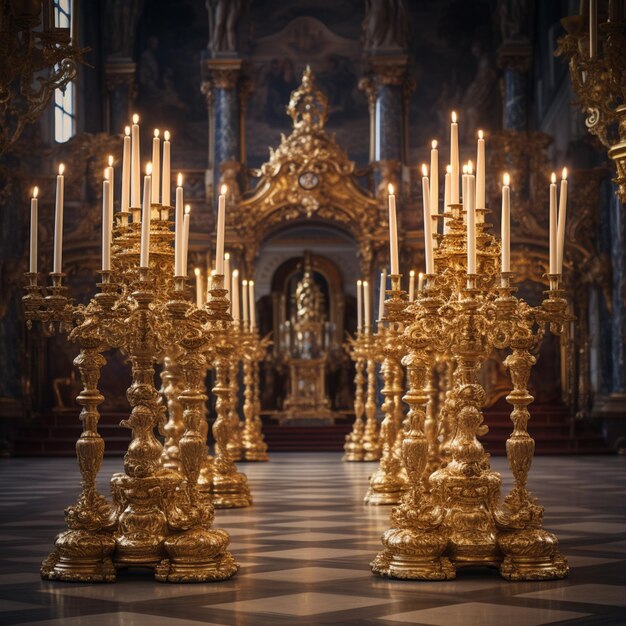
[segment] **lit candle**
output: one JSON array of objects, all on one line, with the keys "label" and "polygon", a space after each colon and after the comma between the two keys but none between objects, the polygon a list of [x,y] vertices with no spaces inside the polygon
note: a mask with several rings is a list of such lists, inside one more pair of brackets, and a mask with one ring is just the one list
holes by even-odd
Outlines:
[{"label": "lit candle", "polygon": [[131,141],[130,134],[131,130],[129,126],[125,126],[125,135],[123,141],[122,179],[121,188],[121,203],[120,210],[125,213],[128,212],[130,204],[130,161]]},{"label": "lit candle", "polygon": [[232,299],[231,314],[234,320],[238,322],[240,318],[239,283],[239,272],[236,268],[232,273]]},{"label": "lit candle", "polygon": [[102,271],[110,271],[111,267],[111,218],[109,209],[111,192],[111,187],[109,177],[109,172],[111,168],[106,168],[104,174],[102,200]]},{"label": "lit candle", "polygon": [[567,202],[567,168],[563,168],[559,201],[558,223],[557,230],[557,243],[558,247],[557,260],[557,273],[562,274],[564,254],[565,234],[565,229]]},{"label": "lit candle", "polygon": [[224,257],[224,287],[227,291],[226,297],[231,299],[231,279],[230,258],[230,254],[225,252]]},{"label": "lit candle", "polygon": [[385,308],[384,305],[386,293],[387,271],[385,268],[381,273],[380,280],[379,306],[378,313],[378,320],[382,320],[384,317]]},{"label": "lit candle", "polygon": [[242,282],[242,301],[243,323],[248,322],[249,318],[248,293],[248,281],[244,279]]},{"label": "lit candle", "polygon": [[109,221],[110,227],[112,230],[113,221],[114,199],[115,188],[114,181],[114,177],[113,156],[109,154],[108,159],[108,167],[107,169],[108,173],[106,177],[109,181],[110,189],[108,210],[109,208]]},{"label": "lit candle", "polygon": [[[444,213],[450,205],[451,201],[451,169],[452,169],[450,165],[447,165],[446,168],[445,180],[444,195]],[[443,231],[444,235],[448,233],[450,228],[449,223],[450,220],[444,218]]]},{"label": "lit candle", "polygon": [[171,197],[170,194],[171,170],[170,165],[170,151],[171,147],[170,140],[170,134],[167,130],[164,132],[163,153],[162,176],[162,184],[161,203],[165,206],[170,206]]},{"label": "lit candle", "polygon": [[141,175],[140,168],[140,142],[138,121],[139,117],[136,113],[132,118],[133,123],[131,129],[131,208],[138,208],[142,205],[140,196],[141,190],[141,184],[140,179]]},{"label": "lit candle", "polygon": [[467,273],[471,275],[476,274],[476,250],[475,205],[475,179],[472,173],[473,169],[471,160],[468,163],[467,188],[468,203],[467,214]]},{"label": "lit candle", "polygon": [[510,272],[510,185],[510,176],[506,172],[503,177],[502,196],[501,236],[501,270],[503,273]]},{"label": "lit candle", "polygon": [[153,204],[159,204],[160,200],[160,140],[159,136],[160,132],[159,129],[155,129],[152,145],[152,158],[153,168],[152,181],[151,196]]},{"label": "lit candle", "polygon": [[363,281],[363,289],[364,311],[364,317],[365,331],[368,333],[371,325],[371,308],[370,287],[368,281]]},{"label": "lit candle", "polygon": [[256,306],[255,297],[254,280],[249,280],[248,283],[250,301],[249,299],[250,313],[250,328],[252,329],[256,328],[256,313],[255,304]]},{"label": "lit candle", "polygon": [[450,191],[451,204],[459,204],[459,154],[457,113],[453,111],[451,116],[452,120],[451,125],[451,140],[450,153],[451,175],[451,193]]},{"label": "lit candle", "polygon": [[418,291],[420,294],[423,290],[424,284],[424,274],[421,272],[419,272],[418,277]]},{"label": "lit candle", "polygon": [[217,236],[216,249],[216,266],[217,274],[224,274],[224,240],[225,218],[225,196],[227,189],[227,185],[222,185],[220,191],[218,198]]},{"label": "lit candle", "polygon": [[427,166],[423,163],[422,168],[423,210],[424,230],[425,252],[425,256],[426,274],[430,275],[434,273],[433,247],[432,224],[430,210],[430,200],[429,195],[430,191]]},{"label": "lit candle", "polygon": [[589,55],[591,59],[595,58],[597,55],[597,0],[589,0]]},{"label": "lit candle", "polygon": [[151,212],[151,182],[152,164],[149,162],[146,167],[146,174],[144,178],[144,184],[141,227],[141,242],[140,267],[145,268],[149,267],[150,234]]},{"label": "lit candle", "polygon": [[184,203],[182,181],[182,174],[179,173],[177,179],[175,213],[175,276],[182,276],[183,256],[183,247],[182,240],[184,235],[183,218],[183,209]]},{"label": "lit candle", "polygon": [[36,185],[33,190],[31,201],[30,228],[30,260],[29,269],[30,273],[37,273],[38,263],[38,194],[39,190]]},{"label": "lit candle", "polygon": [[552,172],[551,179],[549,201],[549,220],[550,236],[549,245],[550,243],[549,270],[550,274],[558,274],[557,261],[557,197],[556,174]]},{"label": "lit candle", "polygon": [[389,223],[390,247],[391,275],[399,274],[399,261],[398,250],[397,227],[396,202],[393,185],[390,183],[388,187],[389,196],[388,197]]},{"label": "lit candle", "polygon": [[188,249],[189,243],[190,221],[190,213],[191,209],[190,205],[185,205],[183,219],[183,227],[182,250],[182,259],[181,268],[183,277],[188,275],[187,269],[188,267]]},{"label": "lit candle", "polygon": [[[478,134],[477,150],[476,173],[476,190],[475,209],[485,209],[485,143],[483,131],[479,129]],[[477,219],[480,222],[484,221],[484,213],[481,212]]]},{"label": "lit candle", "polygon": [[56,180],[55,224],[54,233],[54,250],[53,273],[62,273],[62,255],[63,233],[64,209],[64,164],[59,164],[59,173]]},{"label": "lit candle", "polygon": [[362,308],[363,304],[362,299],[362,280],[357,280],[357,333],[360,333],[362,329],[363,318],[362,313]]},{"label": "lit candle", "polygon": [[436,216],[438,213],[438,204],[439,192],[438,179],[439,175],[438,172],[438,156],[437,141],[433,140],[431,144],[430,176],[430,211],[432,216]]},{"label": "lit candle", "polygon": [[467,166],[465,163],[462,167],[462,191],[463,213],[463,217],[465,225],[467,221],[466,217],[469,199],[467,192],[467,185],[468,171]]},{"label": "lit candle", "polygon": [[203,282],[200,268],[196,267],[194,271],[196,279],[196,302],[197,308],[203,308]]},{"label": "lit candle", "polygon": [[414,270],[410,270],[409,277],[409,301],[413,303],[415,296],[415,272]]}]

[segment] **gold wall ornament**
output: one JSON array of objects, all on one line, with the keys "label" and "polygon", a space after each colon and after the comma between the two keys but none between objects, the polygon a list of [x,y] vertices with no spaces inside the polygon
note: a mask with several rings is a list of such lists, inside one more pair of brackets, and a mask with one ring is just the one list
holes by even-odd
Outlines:
[{"label": "gold wall ornament", "polygon": [[[43,295],[35,274],[29,274],[24,302],[28,327],[38,319],[46,332],[69,332],[69,338],[81,348],[76,361],[84,387],[78,398],[82,409],[83,432],[76,446],[83,487],[76,505],[66,510],[67,530],[57,537],[54,551],[42,564],[41,574],[46,579],[85,582],[114,581],[117,567],[139,566],[153,568],[156,580],[167,582],[190,582],[228,579],[239,569],[228,549],[229,537],[225,531],[212,528],[213,506],[207,490],[199,487],[199,479],[207,457],[203,378],[206,367],[207,345],[216,346],[214,316],[190,303],[184,277],[173,278],[173,237],[170,207],[152,204],[150,268],[139,268],[140,226],[138,209],[132,209],[132,222],[118,212],[112,248],[112,270],[103,272],[99,290],[87,305],[75,305],[69,300],[62,274],[51,274],[52,285]],[[124,460],[124,471],[111,477],[112,503],[97,492],[96,477],[102,461],[104,442],[97,431],[98,406],[104,398],[97,388],[100,369],[105,363],[103,352],[117,349],[128,355],[132,365],[132,384],[126,393],[132,410],[121,425],[131,430],[131,439]],[[179,423],[168,432],[168,452],[154,436],[154,429],[165,421],[165,406],[154,384],[154,365],[167,357],[176,360],[178,372],[168,360],[164,381],[166,394],[173,396],[174,377],[181,388],[178,396],[185,430],[176,442]],[[226,358],[223,343],[215,357]],[[176,422],[180,416],[175,410],[169,420]],[[171,453],[174,446],[178,447],[178,455]]]},{"label": "gold wall ornament", "polygon": [[[444,215],[451,230],[442,236],[435,251],[435,274],[427,276],[426,287],[405,310],[407,319],[402,337],[407,352],[402,361],[407,369],[408,388],[404,399],[410,408],[401,449],[408,478],[408,487],[399,506],[392,510],[391,527],[383,534],[383,549],[371,564],[374,573],[392,578],[439,580],[454,578],[458,568],[473,565],[498,566],[503,577],[512,580],[545,580],[566,577],[569,568],[559,551],[556,537],[542,528],[543,509],[525,488],[534,450],[534,442],[527,430],[529,415],[527,408],[532,399],[526,387],[534,359],[532,355],[547,328],[560,335],[565,332],[570,321],[563,289],[558,289],[558,275],[549,275],[550,287],[542,304],[534,308],[515,296],[510,284],[511,274],[498,274],[499,244],[488,231],[489,224],[477,223],[477,275],[466,275],[466,233],[460,205],[450,205]],[[507,457],[514,477],[514,487],[504,500],[500,501],[500,475],[492,470],[479,438],[487,432],[482,411],[486,395],[477,375],[481,366],[494,349],[511,350],[506,360],[514,387],[507,398],[514,408],[511,417],[515,428],[507,442]],[[431,401],[430,375],[437,354],[450,360],[455,368],[451,380],[453,386],[442,408],[454,413],[450,436],[443,446],[447,461],[433,473],[428,473],[429,441],[426,432],[428,406]]]},{"label": "gold wall ornament", "polygon": [[313,74],[308,67],[303,74],[301,86],[292,93],[288,109],[293,121],[293,131],[287,136],[282,136],[280,145],[275,149],[270,149],[270,159],[252,174],[259,179],[255,187],[230,209],[232,229],[226,238],[240,243],[246,266],[251,268],[261,242],[279,226],[296,221],[317,220],[332,224],[352,235],[358,244],[364,274],[370,274],[373,252],[386,241],[387,212],[385,206],[360,186],[357,178],[355,165],[324,128],[329,108],[326,97],[316,86]]},{"label": "gold wall ornament", "polygon": [[589,33],[586,22],[588,18],[583,15],[565,17],[561,22],[567,33],[559,39],[556,55],[564,57],[569,63],[570,75],[573,90],[577,96],[581,107],[586,113],[586,125],[589,132],[597,137],[607,149],[608,155],[615,163],[617,175],[614,181],[618,187],[617,193],[622,203],[626,201],[626,87],[626,56],[623,52],[626,48],[626,21],[623,15],[616,20],[612,15],[606,22],[599,24],[596,34],[598,48],[592,56],[589,46]]}]

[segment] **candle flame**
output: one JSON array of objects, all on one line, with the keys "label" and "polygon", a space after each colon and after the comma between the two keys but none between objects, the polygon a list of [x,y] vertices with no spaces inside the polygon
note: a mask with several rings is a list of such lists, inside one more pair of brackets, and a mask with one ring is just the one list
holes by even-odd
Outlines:
[{"label": "candle flame", "polygon": [[137,125],[139,121],[139,117],[138,114],[134,114],[132,118],[133,124]]},{"label": "candle flame", "polygon": [[410,277],[414,277],[415,276],[415,272],[414,270],[410,270]]},{"label": "candle flame", "polygon": [[155,128],[154,131],[154,137],[157,138],[159,137],[160,132],[158,128]]},{"label": "candle flame", "polygon": [[38,196],[39,190],[38,186],[35,186],[33,189],[33,198],[37,198]]},{"label": "candle flame", "polygon": [[194,270],[194,272],[196,276],[200,276],[200,268],[196,267]]},{"label": "candle flame", "polygon": [[248,283],[249,286],[254,286],[254,280],[249,280]]},{"label": "candle flame", "polygon": [[457,115],[455,111],[452,111],[451,115],[452,123],[456,123],[457,121]]},{"label": "candle flame", "polygon": [[466,164],[465,163],[462,167],[462,172],[463,174],[467,174],[468,169]]},{"label": "candle flame", "polygon": [[556,183],[556,174],[553,172],[551,175],[551,183],[554,184]]},{"label": "candle flame", "polygon": [[226,184],[222,184],[222,185],[220,189],[220,193],[221,195],[225,195],[227,192],[228,188]]},{"label": "candle flame", "polygon": [[431,146],[433,150],[437,149],[437,148],[438,143],[437,140],[432,140],[431,145]]},{"label": "candle flame", "polygon": [[389,195],[394,195],[394,187],[392,183],[389,183],[388,186],[388,191]]},{"label": "candle flame", "polygon": [[227,251],[224,255],[224,260],[228,260],[230,259],[230,255]]},{"label": "candle flame", "polygon": [[446,168],[446,173],[451,174],[452,170],[452,166],[451,165],[447,165]]},{"label": "candle flame", "polygon": [[362,284],[362,280],[358,279],[360,280],[357,280],[357,285],[359,288]]},{"label": "candle flame", "polygon": [[422,168],[421,166],[422,171],[422,175],[425,177],[429,176],[428,175],[428,169],[426,165],[427,164],[422,164]]},{"label": "candle flame", "polygon": [[64,164],[62,163],[61,162],[58,169],[59,175],[63,175],[65,168]]},{"label": "candle flame", "polygon": [[105,168],[104,171],[104,179],[108,181],[109,179],[109,172],[108,168]]},{"label": "candle flame", "polygon": [[164,137],[165,141],[169,141],[170,139],[170,133],[167,129],[165,132],[164,130]]},{"label": "candle flame", "polygon": [[233,278],[238,277],[239,275],[239,271],[238,269],[234,269],[232,273]]},{"label": "candle flame", "polygon": [[504,173],[503,178],[503,183],[505,186],[509,186],[510,182],[510,176],[508,173]]},{"label": "candle flame", "polygon": [[113,160],[114,160],[112,155],[109,155],[108,158],[108,163],[109,167],[112,167],[113,165]]},{"label": "candle flame", "polygon": [[185,204],[184,210],[185,214],[189,215],[191,210],[191,207],[188,203],[186,206]]},{"label": "candle flame", "polygon": [[484,135],[482,130],[478,130],[478,137],[481,141],[484,137]]},{"label": "candle flame", "polygon": [[422,272],[419,272],[418,278],[421,280],[423,279],[424,275]]},{"label": "candle flame", "polygon": [[565,180],[567,179],[567,169],[565,166],[562,171],[562,179]]},{"label": "candle flame", "polygon": [[242,286],[247,288],[248,282],[245,278],[242,282]]},{"label": "candle flame", "polygon": [[182,173],[178,173],[177,178],[177,186],[180,187],[181,187],[183,182],[183,178]]},{"label": "candle flame", "polygon": [[364,280],[362,284],[363,284],[363,287],[367,287],[369,285],[368,281]]},{"label": "candle flame", "polygon": [[126,126],[124,131],[126,136],[129,136],[131,131],[130,127],[128,126]]},{"label": "candle flame", "polygon": [[150,176],[152,173],[152,163],[150,162],[148,162],[146,166],[146,175]]},{"label": "candle flame", "polygon": [[473,172],[473,164],[471,160],[469,160],[467,166],[467,171],[470,176]]}]

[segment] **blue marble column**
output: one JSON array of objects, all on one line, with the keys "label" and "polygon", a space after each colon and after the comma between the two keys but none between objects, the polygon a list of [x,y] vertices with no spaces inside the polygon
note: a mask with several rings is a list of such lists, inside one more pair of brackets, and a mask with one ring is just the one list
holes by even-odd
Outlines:
[{"label": "blue marble column", "polygon": [[401,85],[381,85],[378,89],[376,104],[375,147],[375,161],[392,160],[400,160],[402,153],[402,90]]},{"label": "blue marble column", "polygon": [[528,74],[513,68],[505,68],[504,73],[504,91],[503,114],[503,128],[519,131],[525,131],[528,127]]},{"label": "blue marble column", "polygon": [[624,209],[615,193],[611,193],[610,203],[611,235],[612,285],[612,312],[611,323],[612,345],[611,349],[612,367],[611,392],[615,394],[626,394],[626,345],[624,339],[626,335],[626,307],[624,297],[626,285],[626,221],[624,217]]},{"label": "blue marble column", "polygon": [[131,116],[131,106],[136,94],[135,80],[136,70],[136,64],[130,61],[126,62],[106,63],[105,68],[105,78],[107,93],[107,111],[106,126],[109,133],[114,134],[120,134],[124,132],[124,127],[129,124]]},{"label": "blue marble column", "polygon": [[240,123],[238,95],[235,88],[220,86],[215,89],[214,107],[215,123],[215,162],[218,167],[220,163],[239,160],[240,150]]}]

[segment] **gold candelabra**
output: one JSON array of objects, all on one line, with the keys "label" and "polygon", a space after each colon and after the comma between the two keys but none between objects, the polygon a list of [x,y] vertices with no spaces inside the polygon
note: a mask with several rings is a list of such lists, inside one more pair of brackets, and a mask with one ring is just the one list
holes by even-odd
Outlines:
[{"label": "gold candelabra", "polygon": [[381,408],[385,416],[380,427],[380,435],[381,455],[379,464],[375,472],[369,477],[369,488],[364,499],[365,503],[376,505],[397,504],[407,486],[407,477],[402,460],[398,453],[398,442],[404,416],[400,403],[403,390],[403,372],[401,362],[406,351],[401,339],[406,319],[404,311],[408,302],[406,292],[400,288],[401,275],[394,274],[390,276],[392,288],[388,293],[392,296],[385,304],[385,316],[378,324],[377,342],[379,353],[382,358],[383,388],[384,401]]},{"label": "gold candelabra", "polygon": [[[569,568],[558,550],[557,538],[542,528],[543,509],[527,489],[527,478],[534,452],[534,441],[526,429],[530,415],[527,408],[533,399],[526,387],[535,358],[533,354],[548,327],[557,334],[564,332],[569,321],[564,293],[558,286],[558,275],[549,275],[550,286],[541,305],[533,308],[517,296],[510,284],[512,274],[498,273],[499,244],[480,219],[477,224],[477,274],[466,274],[467,242],[461,205],[451,205],[444,215],[450,230],[440,238],[435,254],[435,273],[428,276],[425,290],[405,310],[407,320],[400,336],[406,351],[403,361],[407,371],[408,388],[403,400],[410,406],[402,443],[402,454],[409,483],[399,506],[392,510],[390,528],[383,534],[383,549],[370,565],[376,574],[394,578],[431,580],[452,579],[460,567],[482,565],[499,567],[502,577],[512,580],[540,580],[566,577]],[[510,372],[513,388],[507,398],[513,406],[511,417],[514,427],[505,447],[515,486],[501,502],[500,498],[500,475],[490,468],[489,459],[478,438],[488,431],[482,420],[485,391],[477,377],[482,364],[495,348],[511,350],[505,362]],[[428,473],[430,445],[425,426],[432,397],[429,380],[437,355],[450,359],[454,368],[453,389],[448,389],[447,410],[453,410],[453,424],[441,468]],[[391,291],[387,292],[386,306],[390,313],[402,309],[402,297],[397,276]]]},{"label": "gold candelabra", "polygon": [[[80,352],[74,361],[80,372],[83,388],[76,401],[82,406],[83,431],[75,445],[83,484],[77,503],[65,510],[68,529],[56,537],[55,549],[41,566],[42,578],[84,582],[114,581],[117,568],[139,566],[152,568],[158,581],[181,582],[222,580],[230,577],[239,569],[228,549],[229,537],[225,531],[212,528],[214,513],[210,492],[198,484],[207,459],[204,376],[208,360],[216,369],[217,420],[214,426],[217,458],[215,462],[214,497],[219,502],[219,488],[241,482],[225,451],[230,432],[227,422],[225,368],[232,345],[228,342],[230,318],[222,276],[216,276],[207,307],[201,310],[190,302],[184,276],[173,277],[173,238],[170,206],[151,205],[151,245],[149,267],[139,267],[141,230],[138,207],[131,210],[132,222],[128,213],[119,213],[114,232],[111,271],[103,271],[99,290],[87,305],[72,304],[60,273],[51,273],[51,287],[42,291],[36,273],[29,273],[24,302],[28,327],[37,319],[47,332],[69,332],[69,340],[77,344]],[[131,361],[132,381],[126,393],[132,412],[120,425],[133,431],[121,472],[111,478],[112,501],[99,494],[95,481],[101,465],[105,444],[97,429],[99,418],[98,405],[105,399],[98,389],[101,368],[107,363],[103,353],[113,349],[122,351]],[[163,378],[165,394],[171,409],[165,449],[153,433],[165,423],[165,406],[154,384],[154,364],[165,361],[167,368]],[[176,415],[182,416],[183,427],[176,420]]]},{"label": "gold candelabra", "polygon": [[350,462],[354,462],[363,461],[364,455],[363,443],[365,424],[363,417],[365,413],[365,373],[366,361],[364,352],[365,344],[365,333],[358,330],[355,337],[349,337],[347,347],[350,357],[355,362],[355,379],[354,377],[355,390],[354,407],[355,419],[352,430],[345,438],[343,461]]},{"label": "gold candelabra", "polygon": [[586,113],[586,125],[590,133],[594,134],[608,150],[608,155],[615,163],[617,174],[615,181],[618,186],[618,194],[622,202],[626,202],[626,25],[622,2],[611,2],[606,21],[598,24],[597,14],[591,18],[584,14],[566,17],[561,22],[568,33],[559,39],[556,54],[568,59],[572,86],[581,106]]}]

